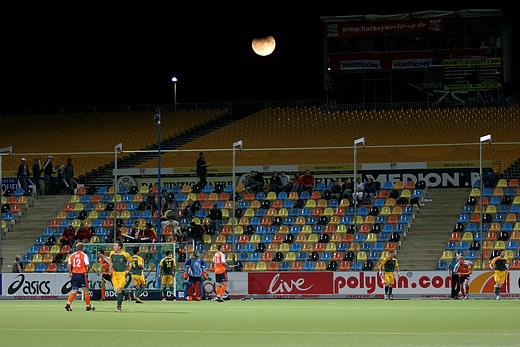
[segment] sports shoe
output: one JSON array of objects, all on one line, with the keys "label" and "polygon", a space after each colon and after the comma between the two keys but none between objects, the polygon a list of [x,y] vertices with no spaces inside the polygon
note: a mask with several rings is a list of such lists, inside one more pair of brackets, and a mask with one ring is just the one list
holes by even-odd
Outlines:
[{"label": "sports shoe", "polygon": [[122,311],[121,306],[117,306],[115,309],[115,312],[121,312]]},{"label": "sports shoe", "polygon": [[201,301],[201,298],[200,297],[196,297],[195,300],[197,301]]},{"label": "sports shoe", "polygon": [[394,299],[393,295],[390,295],[389,298],[389,300],[394,300]]},{"label": "sports shoe", "polygon": [[105,301],[105,298],[101,298],[100,301]]},{"label": "sports shoe", "polygon": [[497,300],[499,301],[501,299],[499,294],[498,296],[497,294],[496,299]]},{"label": "sports shoe", "polygon": [[389,300],[388,294],[387,296],[385,293],[384,298],[385,300]]},{"label": "sports shoe", "polygon": [[95,307],[93,306],[87,306],[86,309],[86,311],[95,311]]},{"label": "sports shoe", "polygon": [[66,304],[65,308],[67,312],[68,311],[72,311],[72,309],[69,304]]},{"label": "sports shoe", "polygon": [[165,298],[162,299],[163,303],[164,302],[168,300]]},{"label": "sports shoe", "polygon": [[465,297],[466,300],[469,300],[470,299],[470,295],[468,293]]},{"label": "sports shoe", "polygon": [[139,298],[136,297],[135,300],[136,303],[143,303],[143,301]]},{"label": "sports shoe", "polygon": [[192,301],[193,300],[192,296],[187,296],[186,299],[188,301]]}]

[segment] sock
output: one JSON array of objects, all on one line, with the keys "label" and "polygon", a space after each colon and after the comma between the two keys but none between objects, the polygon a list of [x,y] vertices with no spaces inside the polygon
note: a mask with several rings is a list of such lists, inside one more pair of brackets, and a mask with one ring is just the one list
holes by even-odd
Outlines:
[{"label": "sock", "polygon": [[195,285],[191,284],[188,289],[188,294],[189,296],[193,296],[194,292],[194,286]]},{"label": "sock", "polygon": [[103,288],[101,288],[101,297],[102,299],[106,299],[106,290],[103,286]]},{"label": "sock", "polygon": [[388,294],[391,295],[392,295],[393,289],[394,288],[390,286],[388,290]]},{"label": "sock", "polygon": [[73,301],[76,295],[76,293],[72,292],[74,293],[69,294],[67,301],[67,304],[70,305],[71,305],[71,304]]},{"label": "sock", "polygon": [[200,281],[197,281],[194,286],[195,288],[195,295],[196,297],[200,297]]},{"label": "sock", "polygon": [[167,291],[166,287],[163,287],[162,293],[162,297],[165,298],[167,297]]},{"label": "sock", "polygon": [[388,290],[389,292],[388,287],[388,286],[385,286],[385,295],[388,295]]},{"label": "sock", "polygon": [[120,293],[117,294],[117,306],[121,306],[122,304],[123,299],[123,295],[121,291]]},{"label": "sock", "polygon": [[218,297],[222,297],[222,287],[223,289],[222,285],[218,285],[216,291]]},{"label": "sock", "polygon": [[91,306],[91,296],[89,292],[87,290],[85,294],[85,296],[84,294],[86,305],[87,306]]},{"label": "sock", "polygon": [[227,287],[227,284],[223,284],[222,289],[222,295],[224,295],[226,291]]},{"label": "sock", "polygon": [[500,288],[495,286],[494,289],[495,294],[498,295],[500,294]]}]

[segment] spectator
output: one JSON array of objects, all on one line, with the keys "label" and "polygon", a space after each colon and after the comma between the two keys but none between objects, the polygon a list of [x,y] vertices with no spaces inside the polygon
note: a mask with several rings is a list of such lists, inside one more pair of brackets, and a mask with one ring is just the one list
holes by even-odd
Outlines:
[{"label": "spectator", "polygon": [[21,158],[21,162],[18,168],[17,173],[17,179],[19,180],[20,186],[24,191],[25,194],[28,194],[28,190],[27,179],[28,179],[30,174],[29,172],[29,168],[26,162],[26,158]]},{"label": "spectator", "polygon": [[32,172],[35,186],[36,186],[36,192],[34,192],[38,195],[42,195],[41,183],[40,182],[42,171],[41,163],[40,159],[36,158],[34,161],[32,168]]},{"label": "spectator", "polygon": [[13,264],[12,269],[12,273],[19,273],[23,272],[24,267],[21,261],[21,259],[22,259],[20,255],[18,255],[15,257],[15,261]]},{"label": "spectator", "polygon": [[183,210],[182,211],[182,216],[190,221],[193,218],[197,211],[196,207],[192,199],[188,199],[187,203]]},{"label": "spectator", "polygon": [[212,226],[214,227],[217,232],[217,233],[221,231],[220,230],[223,220],[222,213],[223,212],[219,209],[218,204],[214,204],[213,208],[209,211],[209,218],[211,221]]},{"label": "spectator", "polygon": [[364,185],[359,176],[356,180],[355,189],[355,194],[353,194],[354,202],[359,206],[361,205],[365,194]]},{"label": "spectator", "polygon": [[146,227],[143,232],[143,236],[138,240],[141,242],[149,242],[154,243],[158,242],[158,236],[155,230],[155,229],[150,222],[146,222]]},{"label": "spectator", "polygon": [[280,174],[280,180],[281,182],[280,191],[290,192],[291,190],[291,181],[289,176],[287,175],[286,175],[285,171],[281,171]]},{"label": "spectator", "polygon": [[330,194],[331,199],[335,199],[339,202],[341,200],[343,192],[342,187],[339,183],[339,179],[335,179],[331,188],[330,189]]},{"label": "spectator", "polygon": [[313,192],[315,184],[315,179],[310,170],[305,170],[304,175],[301,180],[301,191],[303,191],[305,190],[310,192],[311,193]]},{"label": "spectator", "polygon": [[281,179],[277,171],[274,171],[270,179],[270,186],[269,191],[275,192],[277,194],[280,192],[282,185]]},{"label": "spectator", "polygon": [[299,193],[301,190],[302,178],[300,172],[295,172],[294,176],[291,180],[291,189],[292,191],[296,191]]},{"label": "spectator", "polygon": [[141,229],[139,226],[139,222],[137,219],[134,223],[133,227],[131,229],[128,233],[129,234],[124,234],[120,235],[123,237],[123,242],[137,242],[139,238],[141,233]]},{"label": "spectator", "polygon": [[206,162],[205,153],[200,151],[199,156],[199,157],[196,162],[196,173],[199,178],[199,183],[198,181],[197,186],[201,188],[199,189],[201,190],[205,187],[207,183],[206,179],[207,173],[207,167],[211,166],[212,164]]},{"label": "spectator", "polygon": [[190,222],[190,226],[189,230],[188,237],[192,239],[196,242],[202,242],[203,240],[204,235],[206,231],[203,225],[198,225],[194,222]]},{"label": "spectator", "polygon": [[61,237],[59,241],[62,245],[62,246],[67,245],[72,246],[74,242],[76,233],[75,229],[71,226],[73,225],[70,225],[64,229],[62,233]]},{"label": "spectator", "polygon": [[92,237],[90,230],[82,223],[81,224],[78,230],[76,231],[73,244],[72,247],[76,246],[79,242],[88,243]]},{"label": "spectator", "polygon": [[352,179],[346,178],[343,180],[342,187],[342,199],[344,198],[348,199],[352,204],[353,201],[353,197],[354,185]]},{"label": "spectator", "polygon": [[365,192],[365,197],[369,197],[371,201],[372,202],[377,194],[376,189],[376,185],[373,179],[372,178],[368,178],[368,180],[366,183],[364,188]]},{"label": "spectator", "polygon": [[54,169],[52,161],[53,157],[49,155],[43,166],[44,178],[44,184],[45,182],[44,190],[44,194],[48,195],[52,193],[53,191],[53,187],[52,176],[54,172]]},{"label": "spectator", "polygon": [[[114,226],[109,229],[108,237],[107,235],[105,242],[108,243],[110,243],[120,241],[124,240],[123,239],[122,232],[119,227]],[[116,230],[116,234],[114,236],[114,230]]]},{"label": "spectator", "polygon": [[74,175],[74,170],[71,158],[68,158],[66,163],[63,169],[63,176],[66,187],[66,194],[69,195],[73,195],[74,193],[74,182],[75,184]]},{"label": "spectator", "polygon": [[257,193],[261,191],[263,191],[263,184],[264,186],[263,176],[259,176],[258,171],[254,170],[251,170],[250,174],[246,177],[244,183],[246,187],[247,190],[256,194]]},{"label": "spectator", "polygon": [[156,201],[155,195],[152,190],[153,189],[150,189],[147,196],[146,197],[145,202],[146,200],[146,205],[145,209],[153,212],[157,211],[158,207],[156,203],[157,199]]}]

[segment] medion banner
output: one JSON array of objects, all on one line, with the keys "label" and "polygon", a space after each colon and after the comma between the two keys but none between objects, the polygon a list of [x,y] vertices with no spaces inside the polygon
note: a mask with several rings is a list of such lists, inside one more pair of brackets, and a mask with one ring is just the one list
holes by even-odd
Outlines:
[{"label": "medion banner", "polygon": [[[384,288],[377,272],[325,272],[316,271],[312,272],[229,272],[228,297],[233,298],[253,297],[265,298],[383,298]],[[21,299],[53,299],[67,296],[71,290],[69,274],[63,273],[43,274],[27,273],[3,273],[1,279],[1,294],[4,298]],[[396,298],[448,299],[450,295],[451,279],[447,271],[409,271],[403,270],[397,279],[394,294]],[[474,271],[470,279],[470,294],[476,298],[496,298],[493,292],[494,280],[494,271]],[[510,271],[501,294],[503,298],[520,298],[520,271]],[[143,297],[153,300],[159,297],[154,273],[147,276],[147,290]],[[96,301],[99,294],[100,277],[90,272],[89,277],[89,287]],[[203,284],[205,298],[211,298],[214,294],[215,285],[210,272],[210,279]],[[182,291],[184,282],[181,274],[177,274],[177,290]],[[115,299],[112,288],[107,286],[107,299]]]}]

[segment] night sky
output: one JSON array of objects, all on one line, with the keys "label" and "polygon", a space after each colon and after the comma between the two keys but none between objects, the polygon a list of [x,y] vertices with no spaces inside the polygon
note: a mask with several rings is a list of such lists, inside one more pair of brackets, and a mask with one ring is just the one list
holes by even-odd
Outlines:
[{"label": "night sky", "polygon": [[[172,5],[152,8],[131,7],[119,8],[88,7],[83,9],[52,8],[47,3],[40,8],[22,8],[7,16],[2,24],[3,32],[1,85],[2,93],[0,107],[85,106],[121,104],[158,104],[173,103],[174,95],[172,76],[177,76],[177,103],[196,102],[267,100],[325,99],[323,84],[323,41],[321,16],[372,14],[390,14],[428,10],[459,10],[476,6],[451,8],[439,6],[393,8],[389,10],[376,10],[372,7],[357,5],[353,7],[349,3],[305,5],[295,1],[294,10],[272,11],[274,7],[252,3],[226,8],[220,6],[209,9],[200,3],[188,5],[191,9],[171,10]],[[251,39],[268,35],[275,36],[277,46],[273,54],[262,58],[251,50]],[[291,2],[283,5],[291,9]]]}]

